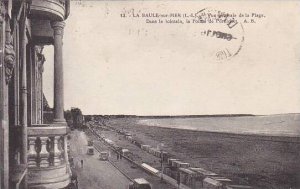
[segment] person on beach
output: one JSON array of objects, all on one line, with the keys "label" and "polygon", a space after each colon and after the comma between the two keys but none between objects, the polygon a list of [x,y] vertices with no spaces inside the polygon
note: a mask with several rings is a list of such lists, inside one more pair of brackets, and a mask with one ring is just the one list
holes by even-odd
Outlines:
[{"label": "person on beach", "polygon": [[81,168],[83,168],[83,160],[81,160]]}]

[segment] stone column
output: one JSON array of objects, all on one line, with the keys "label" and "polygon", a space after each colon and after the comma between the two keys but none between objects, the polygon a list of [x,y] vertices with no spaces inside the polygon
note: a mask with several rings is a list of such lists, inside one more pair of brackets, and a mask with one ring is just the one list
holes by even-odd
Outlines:
[{"label": "stone column", "polygon": [[[26,67],[27,59],[26,54],[27,40],[26,31],[27,9],[27,4],[24,0],[22,15],[20,33],[21,40],[20,43],[21,54],[20,52],[21,64],[21,87],[20,91],[21,95],[20,104],[20,123],[22,130],[21,134],[22,136],[21,157],[20,159],[22,164],[23,164],[27,165],[28,151],[27,152],[28,138],[28,134],[27,130],[28,122],[27,112],[28,114],[27,107],[27,71]],[[22,187],[25,189],[29,188],[28,187],[28,178],[27,173],[24,178],[24,183]]]},{"label": "stone column", "polygon": [[8,113],[7,115],[8,109],[8,95],[7,90],[8,92],[7,86],[5,80],[5,74],[4,61],[5,41],[5,24],[6,26],[5,19],[5,15],[6,13],[4,1],[0,1],[0,14],[0,165],[1,163],[0,172],[0,188],[7,189],[9,188],[9,137],[8,139],[9,134]]},{"label": "stone column", "polygon": [[63,54],[62,49],[63,41],[62,43],[63,35],[63,31],[65,24],[64,22],[51,22],[51,25],[53,29],[54,33],[54,123],[65,123],[64,114],[64,99],[63,68]]},{"label": "stone column", "polygon": [[20,33],[21,40],[20,45],[21,51],[21,55],[20,53],[22,67],[21,72],[21,97],[20,108],[21,114],[20,118],[20,123],[22,127],[22,142],[21,159],[21,163],[23,164],[27,164],[27,150],[28,136],[27,131],[28,121],[27,112],[28,114],[27,107],[27,65],[26,67],[27,62],[26,51],[27,47],[26,26],[26,10],[24,5],[23,16]]}]

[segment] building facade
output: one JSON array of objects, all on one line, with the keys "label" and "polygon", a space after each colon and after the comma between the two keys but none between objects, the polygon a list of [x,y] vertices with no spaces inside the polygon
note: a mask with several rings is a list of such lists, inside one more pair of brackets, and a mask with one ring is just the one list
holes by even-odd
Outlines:
[{"label": "building facade", "polygon": [[[69,0],[0,0],[0,7],[0,114],[0,189],[19,188],[64,188],[68,186],[71,174],[68,161],[67,144],[67,135],[68,131],[66,122],[64,118],[63,63],[63,48],[62,50],[65,21],[69,14],[70,8],[70,4]],[[54,45],[54,99],[53,122],[45,124],[43,120],[43,65],[45,62],[43,51],[43,45]]]}]

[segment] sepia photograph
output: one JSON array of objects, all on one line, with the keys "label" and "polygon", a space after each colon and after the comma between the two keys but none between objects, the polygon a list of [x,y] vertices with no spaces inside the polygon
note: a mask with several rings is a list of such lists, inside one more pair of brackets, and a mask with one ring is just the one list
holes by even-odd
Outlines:
[{"label": "sepia photograph", "polygon": [[300,0],[295,0],[122,0],[0,0],[0,189],[300,189]]}]

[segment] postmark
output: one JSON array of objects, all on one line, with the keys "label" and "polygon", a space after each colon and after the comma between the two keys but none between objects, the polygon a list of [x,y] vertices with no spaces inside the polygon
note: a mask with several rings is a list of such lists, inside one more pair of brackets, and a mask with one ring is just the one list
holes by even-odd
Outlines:
[{"label": "postmark", "polygon": [[201,28],[200,35],[202,37],[200,41],[206,44],[204,53],[205,52],[209,54],[204,55],[216,61],[221,62],[232,59],[238,55],[242,49],[245,40],[244,29],[243,24],[238,21],[238,15],[234,13],[229,13],[222,11],[210,8],[205,8],[195,13],[193,22],[203,23]]}]

